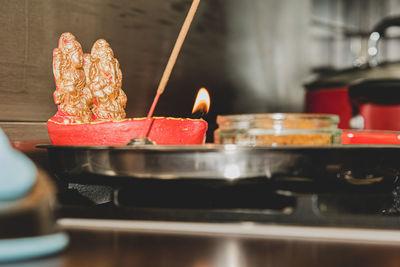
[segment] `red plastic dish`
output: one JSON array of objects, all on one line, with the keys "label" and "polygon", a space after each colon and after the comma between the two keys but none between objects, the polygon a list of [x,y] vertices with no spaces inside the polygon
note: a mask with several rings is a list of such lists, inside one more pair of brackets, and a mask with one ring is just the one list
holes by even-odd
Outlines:
[{"label": "red plastic dish", "polygon": [[344,130],[342,133],[341,140],[342,144],[373,144],[394,145],[400,145],[400,132],[396,131],[364,131],[360,131]]},{"label": "red plastic dish", "polygon": [[[47,121],[47,126],[50,139],[53,145],[88,145],[119,146],[126,145],[132,139],[140,136],[147,121],[147,118],[132,118],[119,121],[106,121],[86,123],[63,123],[51,119]],[[157,144],[162,145],[174,145],[203,144],[205,141],[205,136],[208,126],[207,122],[201,119],[192,119],[155,117],[148,137]]]}]

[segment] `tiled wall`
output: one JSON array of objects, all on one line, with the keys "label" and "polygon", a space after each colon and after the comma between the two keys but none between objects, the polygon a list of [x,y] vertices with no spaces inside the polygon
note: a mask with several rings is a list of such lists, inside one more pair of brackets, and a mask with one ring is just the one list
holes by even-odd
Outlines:
[{"label": "tiled wall", "polygon": [[[310,42],[315,53],[311,53],[311,68],[329,67],[339,68],[352,67],[356,60],[361,57],[365,59],[367,51],[367,37],[373,27],[386,16],[400,15],[400,0],[313,0],[312,5],[311,36]],[[388,32],[387,38],[382,40],[380,44],[379,57],[381,61],[388,60],[400,60],[400,28],[391,28]]]}]

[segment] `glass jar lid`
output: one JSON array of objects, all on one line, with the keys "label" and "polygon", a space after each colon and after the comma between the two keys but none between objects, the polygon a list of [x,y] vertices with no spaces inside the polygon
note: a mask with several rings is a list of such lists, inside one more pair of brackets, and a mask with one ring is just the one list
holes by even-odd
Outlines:
[{"label": "glass jar lid", "polygon": [[339,116],[327,114],[306,114],[298,113],[300,114],[290,113],[267,113],[263,114],[250,114],[228,115],[221,115],[217,116],[217,122],[221,130],[222,129],[252,129],[259,128],[257,129],[287,130],[291,129],[295,130],[306,129],[310,130],[325,129],[325,130],[332,129],[337,129],[337,125],[339,122]]}]

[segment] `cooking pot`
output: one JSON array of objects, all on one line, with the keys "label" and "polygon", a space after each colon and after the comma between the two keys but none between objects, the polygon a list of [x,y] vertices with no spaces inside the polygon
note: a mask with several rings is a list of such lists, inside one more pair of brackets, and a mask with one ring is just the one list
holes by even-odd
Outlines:
[{"label": "cooking pot", "polygon": [[322,74],[314,81],[305,85],[306,89],[306,112],[311,113],[327,113],[339,115],[341,120],[339,127],[343,129],[351,128],[383,130],[400,130],[400,120],[395,120],[400,117],[400,101],[398,101],[400,95],[395,88],[400,86],[400,62],[390,62],[378,63],[377,59],[378,49],[378,42],[385,35],[386,29],[392,26],[400,26],[400,16],[395,16],[386,18],[376,25],[369,36],[368,47],[369,58],[365,64],[357,67]]}]

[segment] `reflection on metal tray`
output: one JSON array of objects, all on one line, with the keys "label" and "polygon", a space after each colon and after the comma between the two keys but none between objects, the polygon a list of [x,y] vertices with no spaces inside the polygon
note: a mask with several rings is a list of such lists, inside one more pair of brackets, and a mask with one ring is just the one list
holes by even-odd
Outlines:
[{"label": "reflection on metal tray", "polygon": [[38,147],[48,149],[50,164],[57,177],[66,182],[108,184],[129,182],[132,178],[194,180],[205,180],[242,181],[246,179],[260,178],[279,189],[296,189],[296,191],[309,190],[311,184],[320,191],[321,188],[330,189],[347,187],[364,188],[369,187],[374,189],[383,188],[392,190],[400,172],[400,146],[364,146],[346,145],[311,147],[255,147],[231,145],[175,146],[98,147],[62,146],[42,145]]}]

